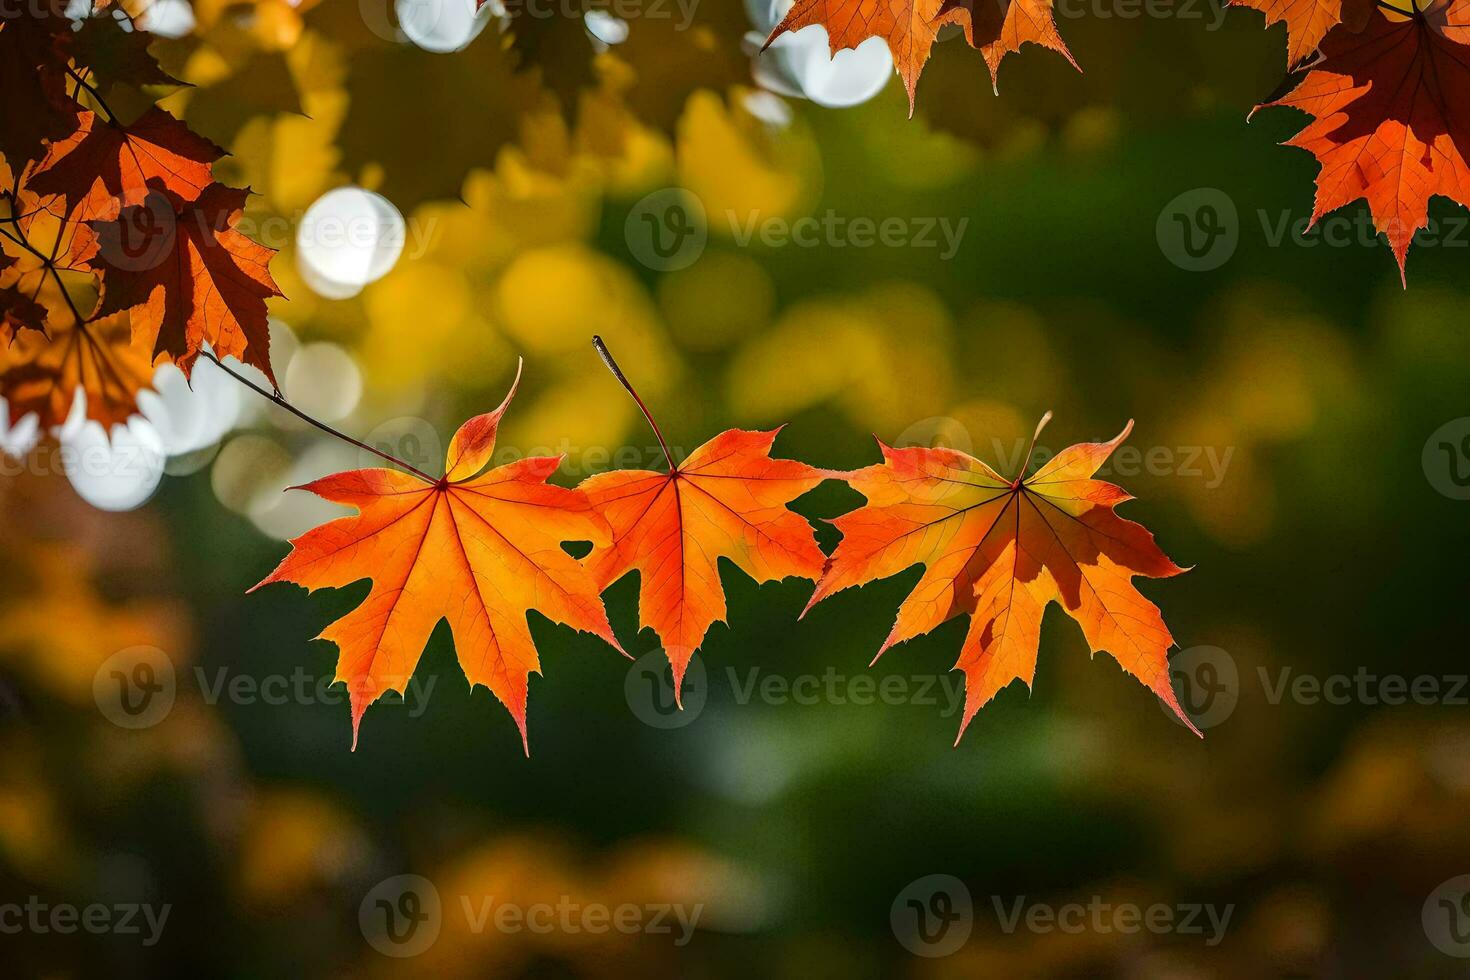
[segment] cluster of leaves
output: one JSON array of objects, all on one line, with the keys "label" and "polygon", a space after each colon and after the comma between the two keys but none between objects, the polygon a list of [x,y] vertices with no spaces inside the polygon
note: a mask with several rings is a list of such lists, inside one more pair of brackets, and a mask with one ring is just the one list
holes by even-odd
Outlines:
[{"label": "cluster of leaves", "polygon": [[[272,382],[265,301],[280,294],[267,268],[274,251],[256,243],[237,229],[249,191],[217,183],[211,169],[224,152],[152,101],[153,94],[179,86],[149,52],[150,37],[101,0],[91,16],[78,22],[65,16],[60,0],[41,0],[0,22],[0,76],[6,96],[0,115],[0,196],[0,306],[0,392],[8,401],[12,421],[34,411],[43,427],[64,422],[77,397],[85,399],[87,415],[106,426],[121,422],[137,410],[136,397],[157,361],[174,361],[187,377],[206,347],[258,367]],[[127,119],[110,107],[120,95],[142,111]]]},{"label": "cluster of leaves", "polygon": [[[966,675],[966,705],[960,731],[1000,689],[1018,678],[1030,686],[1037,658],[1042,612],[1055,600],[1080,624],[1093,652],[1106,651],[1193,727],[1170,687],[1167,651],[1175,644],[1158,610],[1131,585],[1133,576],[1167,577],[1184,571],[1163,554],[1146,528],[1115,515],[1114,506],[1131,498],[1117,486],[1092,477],[1132,429],[1130,425],[1111,442],[1072,445],[1028,476],[1029,456],[1012,480],[966,453],[944,448],[882,448],[883,463],[840,473],[770,456],[778,431],[725,431],[676,462],[649,414],[669,462],[667,471],[619,470],[593,476],[574,489],[548,484],[562,457],[532,457],[489,469],[499,425],[515,391],[515,384],[498,409],[465,422],[451,441],[442,478],[381,468],[329,475],[302,488],[358,511],[295,538],[292,551],[261,585],[288,580],[313,590],[373,580],[366,600],[320,634],[340,647],[336,677],[349,691],[355,742],[366,706],[388,691],[404,692],[428,637],[443,618],[450,623],[460,664],[472,685],[485,684],[511,711],[525,743],[528,675],[540,666],[525,614],[533,608],[553,621],[595,634],[621,652],[600,595],[630,571],[640,574],[640,624],[659,636],[679,692],[685,670],[713,623],[726,619],[718,562],[724,557],[760,583],[796,576],[817,582],[809,607],[829,595],[924,565],[926,572],[904,603],[881,652],[964,614],[971,625],[956,667]],[[829,557],[820,550],[812,526],[787,506],[826,479],[844,480],[867,498],[867,505],[834,521],[844,538]],[[589,541],[592,550],[578,561],[562,545]]]},{"label": "cluster of leaves", "polygon": [[[625,114],[658,131],[672,134],[691,90],[720,90],[749,81],[749,65],[739,46],[746,22],[739,4],[701,5],[696,25],[688,30],[672,4],[632,2],[622,9],[647,10],[622,44],[599,54],[589,41],[579,2],[497,4],[476,0],[491,23],[462,49],[446,56],[392,38],[398,29],[390,20],[391,3],[373,17],[357,4],[327,3],[311,6],[304,24],[345,55],[345,88],[351,95],[336,143],[348,170],[382,170],[374,186],[405,212],[430,200],[458,200],[467,175],[476,168],[493,167],[501,150],[524,142],[529,121],[547,114],[595,129],[598,141],[619,149],[627,136],[615,118]],[[424,100],[442,99],[447,111],[425,113]],[[435,166],[426,165],[421,146],[437,147]],[[384,133],[414,132],[415,140],[391,140]],[[404,100],[403,92],[419,93],[420,100]]]},{"label": "cluster of leaves", "polygon": [[[1437,194],[1470,205],[1470,174],[1465,155],[1470,149],[1470,122],[1466,107],[1470,89],[1470,0],[1239,0],[1264,13],[1269,23],[1287,24],[1289,76],[1283,94],[1262,106],[1290,106],[1311,115],[1314,121],[1288,144],[1313,152],[1320,164],[1313,220],[1357,200],[1366,198],[1376,226],[1387,238],[1404,276],[1407,252],[1415,233],[1427,226],[1429,199]],[[1077,66],[1056,25],[1052,0],[798,0],[767,41],[814,24],[826,28],[833,54],[875,36],[886,40],[913,104],[918,80],[941,29],[959,26],[971,46],[981,50],[994,81],[1003,58],[1029,42],[1054,50]]]}]

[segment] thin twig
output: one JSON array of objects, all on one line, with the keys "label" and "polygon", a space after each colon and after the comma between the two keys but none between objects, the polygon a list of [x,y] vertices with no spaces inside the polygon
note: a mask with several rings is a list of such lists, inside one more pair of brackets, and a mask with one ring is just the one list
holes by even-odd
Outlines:
[{"label": "thin twig", "polygon": [[[49,213],[47,208],[38,206],[35,210],[20,214],[0,215],[0,223],[8,223],[17,224],[38,214]],[[15,200],[13,196],[7,192],[3,196],[11,205],[13,210],[15,204]]]},{"label": "thin twig", "polygon": [[[308,424],[352,446],[375,455],[402,468],[430,485],[439,485],[442,481],[421,470],[408,462],[356,439],[309,415],[287,402],[279,391],[267,391],[225,364],[210,351],[201,351],[201,356],[213,363],[232,378]],[[76,321],[78,335],[88,335],[87,326],[91,321],[82,316],[69,292],[56,264],[55,250],[60,248],[61,236],[59,232],[50,256],[33,247],[18,220],[14,215],[0,219],[0,221],[14,226],[14,234],[0,228],[0,234],[25,249],[43,263],[42,280],[47,272],[53,277],[65,303]],[[67,71],[95,98],[98,104],[114,123],[117,119],[94,88],[86,83],[78,73],[68,67]],[[4,195],[14,209],[18,197],[11,191]]]},{"label": "thin twig", "polygon": [[438,485],[441,481],[403,460],[349,436],[327,424],[312,417],[290,404],[277,392],[269,392],[229,367],[210,351],[201,351],[201,356],[213,363],[237,381],[251,389],[274,404],[313,426],[347,443],[403,468],[431,485]]},{"label": "thin twig", "polygon": [[1034,432],[1026,452],[1025,458],[1016,477],[1013,486],[1021,484],[1025,479],[1034,450],[1042,431],[1053,416],[1049,409],[1041,418]]},{"label": "thin twig", "polygon": [[593,335],[592,343],[605,364],[611,372],[633,399],[650,425],[664,453],[671,472],[677,472],[678,468],[673,459],[667,444],[655,420],[642,400],[615,361],[600,336]]},{"label": "thin twig", "polygon": [[54,278],[68,308],[76,320],[78,329],[82,332],[86,332],[86,325],[89,321],[81,315],[65,284],[61,278],[60,273],[53,261],[48,263],[45,268]]},{"label": "thin twig", "polygon": [[110,123],[117,124],[118,118],[114,112],[109,107],[96,88],[84,80],[80,74],[69,65],[66,70],[77,82],[79,86],[87,91],[107,117]]}]

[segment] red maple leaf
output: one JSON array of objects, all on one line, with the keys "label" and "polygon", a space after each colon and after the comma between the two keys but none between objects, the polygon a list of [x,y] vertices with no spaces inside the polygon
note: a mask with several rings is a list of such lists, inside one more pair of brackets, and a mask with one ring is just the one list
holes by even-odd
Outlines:
[{"label": "red maple leaf", "polygon": [[515,392],[515,383],[498,409],[465,422],[451,442],[442,479],[384,469],[366,469],[332,475],[299,488],[358,511],[313,529],[292,541],[293,551],[255,589],[274,582],[290,581],[311,589],[338,588],[369,578],[374,584],[362,604],[323,630],[321,637],[339,645],[337,680],[345,682],[350,696],[354,747],[365,708],[388,690],[403,693],[430,635],[440,621],[448,619],[460,664],[472,686],[484,683],[511,712],[526,747],[526,709],[529,673],[540,673],[537,650],[526,618],[532,608],[554,621],[595,634],[620,651],[598,593],[584,567],[561,548],[563,541],[606,540],[607,526],[581,492],[547,484],[561,457],[531,457],[489,469],[499,424]]},{"label": "red maple leaf", "polygon": [[1264,14],[1268,25],[1285,22],[1288,32],[1288,65],[1294,68],[1310,59],[1328,32],[1340,24],[1347,24],[1350,31],[1357,32],[1363,28],[1374,5],[1373,0],[1232,0],[1236,4],[1258,10]]},{"label": "red maple leaf", "polygon": [[[879,654],[964,614],[971,622],[956,668],[966,676],[966,700],[960,736],[975,715],[1002,688],[1019,678],[1029,687],[1035,671],[1043,612],[1054,601],[1078,622],[1093,653],[1105,651],[1167,704],[1188,727],[1199,733],[1178,703],[1169,678],[1167,652],[1175,643],[1158,610],[1131,583],[1133,576],[1168,577],[1184,572],[1160,550],[1149,530],[1116,514],[1114,507],[1133,498],[1120,488],[1093,476],[1132,429],[1131,421],[1113,441],[1072,445],[1027,476],[1030,453],[1016,478],[1006,479],[982,461],[955,449],[882,446],[883,462],[845,475],[851,486],[865,496],[868,504],[833,521],[843,536],[809,602],[808,609],[834,593],[894,575],[920,563],[926,570],[904,602]],[[1037,437],[1051,416],[1049,412],[1037,427]]]},{"label": "red maple leaf", "polygon": [[79,107],[66,96],[64,85],[68,60],[62,46],[70,35],[70,22],[61,15],[62,4],[49,0],[40,7],[0,19],[0,135],[0,151],[15,173],[44,154],[48,143],[65,138],[77,128]]},{"label": "red maple leaf", "polygon": [[196,200],[212,182],[212,164],[225,153],[164,110],[154,106],[129,126],[118,125],[88,111],[81,112],[78,129],[67,138],[54,143],[27,183],[31,191],[39,195],[60,195],[77,221],[107,220],[116,216],[120,208],[142,204],[152,188],[162,188],[178,203]]},{"label": "red maple leaf", "polygon": [[827,31],[831,53],[857,46],[870,37],[881,37],[887,42],[895,67],[905,84],[912,114],[917,83],[940,30],[947,25],[961,25],[969,45],[981,51],[991,72],[993,85],[1003,57],[1030,42],[1058,52],[1077,67],[1056,27],[1052,0],[797,0],[765,42],[766,48],[780,35],[818,24]]},{"label": "red maple leaf", "polygon": [[47,314],[46,308],[36,301],[33,294],[29,295],[15,284],[0,286],[0,314],[3,318],[4,331],[0,331],[0,341],[9,342],[21,328],[44,332],[44,324]]},{"label": "red maple leaf", "polygon": [[266,299],[281,295],[267,267],[275,251],[254,242],[234,229],[250,191],[212,183],[196,200],[175,209],[167,195],[155,189],[140,205],[124,208],[114,221],[92,223],[99,245],[91,264],[105,275],[99,315],[131,309],[135,333],[151,339],[155,356],[169,356],[187,376],[206,342],[218,356],[233,355],[259,368],[274,382],[270,356]]},{"label": "red maple leaf", "polygon": [[771,458],[770,451],[779,430],[760,432],[729,430],[717,435],[676,464],[653,419],[599,339],[593,339],[605,362],[639,405],[657,435],[670,467],[666,471],[620,470],[594,475],[579,485],[595,510],[612,529],[611,540],[595,545],[585,560],[598,589],[604,589],[631,571],[640,572],[640,624],[658,634],[672,668],[676,701],[686,668],[714,621],[725,621],[726,607],[718,561],[726,558],[760,583],[796,576],[816,580],[826,562],[809,523],[786,506],[828,477],[826,472],[794,460]]},{"label": "red maple leaf", "polygon": [[1378,7],[1360,34],[1339,25],[1323,41],[1321,57],[1288,94],[1261,107],[1288,106],[1310,114],[1314,120],[1287,144],[1308,150],[1321,162],[1313,220],[1363,197],[1368,202],[1376,227],[1387,236],[1405,281],[1406,254],[1416,232],[1427,226],[1429,199],[1438,194],[1462,204],[1470,203],[1470,172],[1465,155],[1470,138],[1470,0],[1436,0],[1406,12]]}]

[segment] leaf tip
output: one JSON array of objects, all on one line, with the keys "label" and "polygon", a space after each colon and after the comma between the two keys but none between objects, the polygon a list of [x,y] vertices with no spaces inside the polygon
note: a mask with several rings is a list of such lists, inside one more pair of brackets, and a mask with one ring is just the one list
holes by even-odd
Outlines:
[{"label": "leaf tip", "polygon": [[358,748],[361,718],[366,706],[361,706],[354,700],[351,710],[352,716],[352,735],[351,750],[354,754]]},{"label": "leaf tip", "polygon": [[635,660],[622,646],[609,625],[605,631],[599,632],[599,636],[625,658],[629,660]]},{"label": "leaf tip", "polygon": [[978,712],[979,706],[977,705],[972,709],[967,705],[962,721],[954,742],[951,748],[956,750],[974,716]]}]

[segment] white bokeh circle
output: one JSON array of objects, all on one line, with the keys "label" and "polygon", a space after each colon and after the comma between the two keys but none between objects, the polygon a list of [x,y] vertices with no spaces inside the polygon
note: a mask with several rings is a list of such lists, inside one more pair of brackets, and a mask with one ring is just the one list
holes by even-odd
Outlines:
[{"label": "white bokeh circle", "polygon": [[297,266],[302,277],[313,291],[328,299],[344,299],[357,294],[362,288],[386,275],[393,267],[401,254],[406,236],[406,226],[402,215],[394,205],[381,195],[355,186],[336,188],[319,197],[307,210],[297,230]]},{"label": "white bokeh circle", "polygon": [[846,108],[867,102],[881,92],[895,72],[887,43],[880,37],[870,37],[854,48],[841,50],[832,56],[827,31],[818,24],[779,36],[762,54],[761,49],[770,33],[792,7],[792,0],[747,0],[746,7],[753,29],[745,40],[753,58],[753,75],[759,85],[780,95],[804,98],[827,108]]},{"label": "white bokeh circle", "polygon": [[84,390],[78,388],[68,420],[55,431],[61,447],[62,465],[70,483],[81,498],[96,509],[108,511],[127,511],[139,507],[153,495],[162,479],[166,457],[163,441],[151,422],[142,416],[132,415],[126,423],[114,425],[110,433],[98,422],[86,417],[86,398]]},{"label": "white bokeh circle", "polygon": [[400,29],[410,42],[421,49],[434,53],[451,53],[462,50],[480,33],[493,17],[491,5],[487,4],[477,10],[475,0],[395,0],[394,8]]}]

